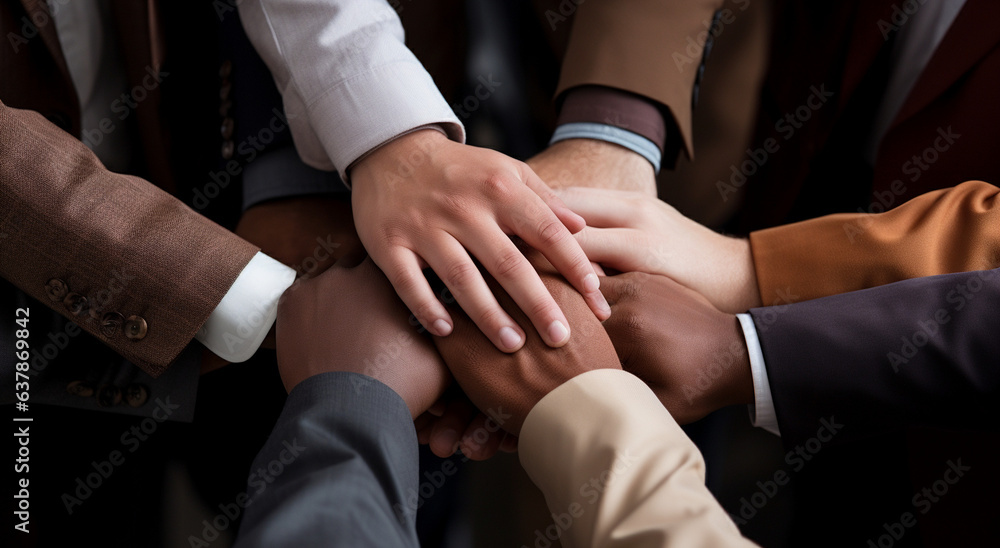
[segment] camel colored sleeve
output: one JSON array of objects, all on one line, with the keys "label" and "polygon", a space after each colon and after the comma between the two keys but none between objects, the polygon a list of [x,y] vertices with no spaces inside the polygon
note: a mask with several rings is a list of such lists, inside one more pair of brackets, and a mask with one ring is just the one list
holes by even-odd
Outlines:
[{"label": "camel colored sleeve", "polygon": [[648,387],[634,375],[617,369],[599,369],[575,377],[544,397],[527,416],[520,435],[519,452],[521,464],[545,496],[549,509],[555,517],[553,525],[536,534],[553,536],[557,528],[564,548],[593,547],[744,547],[757,546],[741,536],[739,530],[705,486],[705,464],[701,454]]},{"label": "camel colored sleeve", "polygon": [[907,279],[941,274],[993,269],[1000,265],[1000,189],[983,181],[969,181],[952,188],[934,191],[919,196],[888,212],[876,214],[853,213],[832,215],[754,232],[749,236],[762,302],[766,306],[806,300],[873,287]]}]

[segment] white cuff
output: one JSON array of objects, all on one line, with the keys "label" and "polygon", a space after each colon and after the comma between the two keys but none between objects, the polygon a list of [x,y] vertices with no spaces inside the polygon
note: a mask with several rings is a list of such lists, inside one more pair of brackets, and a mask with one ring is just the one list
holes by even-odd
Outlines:
[{"label": "white cuff", "polygon": [[219,357],[234,363],[246,361],[254,354],[269,331],[276,318],[278,300],[285,290],[292,285],[295,278],[295,270],[258,251],[245,267],[195,337],[200,342]]},{"label": "white cuff", "polygon": [[756,329],[751,316],[745,313],[736,315],[741,325],[746,342],[753,380],[755,396],[755,403],[748,406],[751,421],[753,425],[779,436],[780,434],[763,355]]}]

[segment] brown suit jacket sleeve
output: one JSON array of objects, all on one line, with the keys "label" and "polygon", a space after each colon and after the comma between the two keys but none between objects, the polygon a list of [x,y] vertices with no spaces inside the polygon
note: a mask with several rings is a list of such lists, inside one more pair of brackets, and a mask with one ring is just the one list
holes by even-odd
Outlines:
[{"label": "brown suit jacket sleeve", "polygon": [[691,0],[683,2],[670,2],[662,0],[589,0],[578,4],[562,66],[557,95],[572,87],[591,84],[621,89],[649,98],[667,107],[681,134],[689,157],[693,156],[692,135],[692,96],[694,84],[701,61],[705,36],[715,11],[722,6],[723,0]]},{"label": "brown suit jacket sleeve", "polygon": [[772,305],[811,299],[863,289],[912,278],[959,272],[992,269],[1000,265],[1000,189],[982,181],[968,181],[956,187],[926,193],[888,212],[879,214],[836,214],[755,232],[749,236],[763,305]]},{"label": "brown suit jacket sleeve", "polygon": [[[143,179],[109,172],[88,148],[35,112],[10,108],[0,103],[0,276],[74,322],[153,376],[160,374],[187,345],[258,249],[188,208],[181,202]],[[129,326],[146,327],[125,334],[129,317],[135,321]]]}]

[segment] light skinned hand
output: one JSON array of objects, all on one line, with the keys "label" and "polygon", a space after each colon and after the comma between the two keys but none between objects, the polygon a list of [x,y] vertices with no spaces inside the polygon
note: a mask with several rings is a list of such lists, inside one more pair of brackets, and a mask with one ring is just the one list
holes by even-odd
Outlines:
[{"label": "light skinned hand", "polygon": [[624,272],[636,271],[666,276],[702,294],[716,307],[724,312],[739,313],[761,305],[751,250],[748,240],[721,235],[684,216],[668,204],[656,198],[636,192],[574,187],[557,192],[568,206],[585,218],[589,226],[575,236],[590,259],[605,267]]},{"label": "light skinned hand", "polygon": [[503,310],[474,262],[473,256],[497,279],[547,345],[558,347],[570,340],[570,327],[565,315],[531,266],[509,237],[514,234],[542,253],[585,299],[592,312],[602,320],[611,313],[599,289],[598,276],[572,234],[584,228],[584,220],[569,210],[527,165],[494,151],[456,143],[429,128],[405,135],[375,150],[351,169],[354,213],[359,236],[375,263],[382,269],[402,299],[423,326],[434,335],[446,336],[454,330],[453,317],[435,295],[421,270],[428,266],[442,279],[461,306],[496,347],[510,353],[524,345],[525,331]]},{"label": "light skinned hand", "polygon": [[414,419],[429,409],[441,396],[452,379],[432,343],[409,324],[409,314],[382,273],[369,258],[356,266],[346,267],[343,260],[318,276],[295,283],[285,293],[279,302],[276,330],[278,368],[285,388],[289,392],[306,378],[326,372],[341,371],[358,373],[382,382],[401,395]]}]

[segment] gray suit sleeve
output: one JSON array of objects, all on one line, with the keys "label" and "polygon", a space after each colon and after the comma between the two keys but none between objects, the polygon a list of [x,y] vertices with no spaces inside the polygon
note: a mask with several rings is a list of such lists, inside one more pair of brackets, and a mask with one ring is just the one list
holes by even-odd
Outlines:
[{"label": "gray suit sleeve", "polygon": [[404,488],[416,486],[418,481],[418,445],[410,413],[401,398],[387,386],[369,377],[353,373],[327,373],[307,379],[294,388],[268,441],[255,459],[248,482],[249,501],[236,544],[237,548],[322,546],[327,547],[387,546],[398,547],[418,546],[413,513],[404,511]]}]

